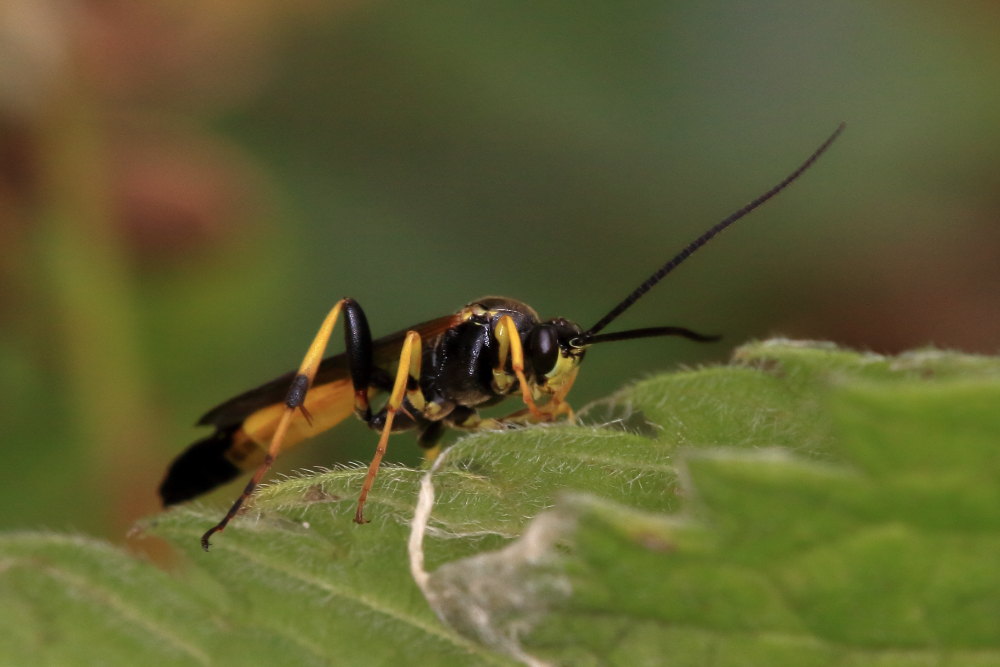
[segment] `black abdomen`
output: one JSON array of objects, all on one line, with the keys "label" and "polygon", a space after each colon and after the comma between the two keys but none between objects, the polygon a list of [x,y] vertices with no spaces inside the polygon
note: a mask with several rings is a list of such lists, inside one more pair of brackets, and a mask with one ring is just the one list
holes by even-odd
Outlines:
[{"label": "black abdomen", "polygon": [[239,426],[235,426],[228,429],[220,429],[208,437],[193,444],[175,459],[169,468],[159,490],[163,505],[168,506],[194,498],[232,480],[242,471],[225,456],[232,443],[232,437]]}]

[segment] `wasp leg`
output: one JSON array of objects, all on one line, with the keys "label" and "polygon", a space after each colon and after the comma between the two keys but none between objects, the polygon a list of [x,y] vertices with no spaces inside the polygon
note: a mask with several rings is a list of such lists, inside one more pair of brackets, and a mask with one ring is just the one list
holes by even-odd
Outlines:
[{"label": "wasp leg", "polygon": [[349,297],[342,300],[345,319],[345,348],[355,396],[354,400],[356,416],[367,422],[371,420],[371,412],[368,393],[375,372],[372,337],[366,315],[358,303]]},{"label": "wasp leg", "polygon": [[484,417],[479,414],[476,410],[468,408],[458,408],[448,417],[448,423],[453,427],[468,431],[483,430],[501,430],[510,426],[500,419]]},{"label": "wasp leg", "polygon": [[440,441],[445,432],[445,424],[441,421],[435,421],[429,423],[420,433],[418,437],[418,444],[422,449],[436,452],[439,446]]},{"label": "wasp leg", "polygon": [[570,404],[565,399],[573,385],[577,376],[578,368],[575,368],[564,382],[554,393],[552,397],[544,407],[545,411],[551,415],[553,420],[562,414],[566,414],[568,421],[575,421],[575,414]]},{"label": "wasp leg", "polygon": [[418,437],[418,444],[424,451],[424,460],[427,462],[433,462],[439,454],[441,450],[440,442],[445,432],[445,424],[441,421],[433,421],[428,424],[420,433]]},{"label": "wasp leg", "polygon": [[358,501],[355,519],[356,523],[362,524],[367,522],[363,515],[364,506],[385,452],[395,416],[402,406],[405,397],[416,410],[423,409],[425,402],[419,387],[419,381],[421,365],[421,337],[416,331],[407,331],[401,351],[395,381],[385,408],[385,420],[376,450],[367,472]]},{"label": "wasp leg", "polygon": [[512,370],[519,382],[523,402],[533,418],[538,421],[544,421],[545,417],[534,401],[533,393],[524,373],[524,355],[519,333],[513,320],[509,315],[504,315],[499,320],[493,332],[499,346],[497,367],[493,371],[494,381],[501,392],[505,392],[511,383],[509,376],[505,369],[509,357]]},{"label": "wasp leg", "polygon": [[526,408],[504,416],[497,421],[502,424],[517,425],[553,421],[557,419],[562,415],[566,415],[569,422],[575,420],[575,413],[569,403],[564,400],[577,376],[575,369],[571,376],[552,395],[548,401],[538,407],[541,418],[534,415]]},{"label": "wasp leg", "polygon": [[367,391],[373,368],[371,336],[365,316],[359,305],[352,299],[346,298],[337,302],[327,315],[312,342],[286,394],[285,406],[271,439],[270,445],[262,463],[258,467],[242,492],[221,521],[202,536],[201,543],[204,550],[209,550],[211,535],[223,531],[254,491],[281,451],[287,431],[296,411],[300,411],[306,420],[311,423],[312,419],[304,405],[305,398],[312,384],[333,330],[342,310],[346,313],[346,325],[345,338],[350,369],[355,390],[355,410],[361,414],[370,414]]}]

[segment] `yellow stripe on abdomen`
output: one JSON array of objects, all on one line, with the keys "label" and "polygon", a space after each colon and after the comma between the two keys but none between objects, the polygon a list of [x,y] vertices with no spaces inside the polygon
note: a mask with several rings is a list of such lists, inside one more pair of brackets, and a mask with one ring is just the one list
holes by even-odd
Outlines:
[{"label": "yellow stripe on abdomen", "polygon": [[[284,450],[335,426],[353,414],[354,393],[350,379],[313,386],[307,393],[304,406],[312,418],[312,425],[307,420],[301,410],[293,417],[283,442]],[[234,435],[232,444],[225,456],[238,467],[244,470],[252,469],[262,462],[282,414],[286,408],[285,403],[276,403],[259,410],[248,417]]]}]

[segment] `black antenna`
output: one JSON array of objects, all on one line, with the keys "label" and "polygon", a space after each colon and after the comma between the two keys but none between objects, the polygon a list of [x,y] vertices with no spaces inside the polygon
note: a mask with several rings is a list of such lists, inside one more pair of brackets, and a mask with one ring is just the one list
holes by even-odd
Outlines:
[{"label": "black antenna", "polygon": [[699,333],[686,328],[673,326],[636,329],[619,332],[589,336],[585,342],[589,345],[606,342],[610,342],[642,338],[676,336],[683,337],[696,342],[717,342],[721,337],[717,335],[708,335]]},{"label": "black antenna", "polygon": [[[830,136],[801,165],[778,184],[766,192],[709,229],[650,276],[622,301],[590,328],[576,339],[582,345],[621,339],[612,337],[616,334],[608,334],[597,339],[596,334],[617,318],[660,281],[696,251],[725,229],[776,195],[802,175],[829,147],[843,131],[847,124],[842,122]],[[672,335],[666,333],[656,334],[645,332],[645,336],[633,336],[644,337],[652,335]],[[673,335],[685,335],[678,332]]]}]

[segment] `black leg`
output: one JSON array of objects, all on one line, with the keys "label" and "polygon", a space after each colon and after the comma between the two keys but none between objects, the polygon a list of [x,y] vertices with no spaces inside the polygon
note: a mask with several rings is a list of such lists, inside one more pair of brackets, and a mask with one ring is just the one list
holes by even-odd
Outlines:
[{"label": "black leg", "polygon": [[372,417],[368,397],[368,390],[371,385],[374,368],[372,337],[365,313],[358,303],[349,297],[342,300],[345,325],[345,341],[346,353],[355,393],[355,411],[358,417],[369,423]]}]

